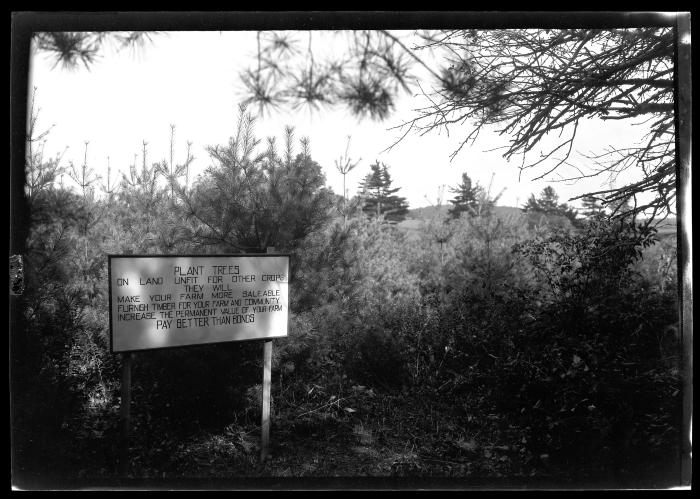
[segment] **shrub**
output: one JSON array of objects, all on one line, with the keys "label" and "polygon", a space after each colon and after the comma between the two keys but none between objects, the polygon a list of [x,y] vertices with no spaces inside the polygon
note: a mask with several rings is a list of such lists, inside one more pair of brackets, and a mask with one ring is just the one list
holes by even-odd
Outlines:
[{"label": "shrub", "polygon": [[624,467],[636,461],[649,463],[659,456],[674,457],[679,385],[678,370],[664,363],[657,343],[659,331],[676,319],[673,302],[649,291],[641,278],[632,272],[632,265],[653,241],[653,232],[628,222],[597,219],[578,234],[555,231],[518,246],[516,250],[528,256],[542,284],[535,296],[542,305],[531,304],[527,313],[531,319],[522,323],[513,336],[506,362],[496,365],[503,380],[494,392],[493,400],[497,409],[510,413],[527,432],[531,446],[537,452],[550,452],[563,464],[587,464],[593,466],[612,464]]},{"label": "shrub", "polygon": [[401,387],[408,378],[408,368],[401,343],[392,332],[379,325],[373,324],[356,332],[355,341],[355,348],[346,353],[345,367],[352,378],[364,384],[381,387],[387,389],[395,389]]},{"label": "shrub", "polygon": [[472,292],[487,296],[499,291],[523,284],[528,276],[520,260],[512,251],[513,245],[524,240],[529,234],[521,222],[522,217],[499,218],[492,215],[474,217],[465,217],[455,222],[455,233],[452,241],[454,256],[445,266],[447,290],[454,289],[460,292],[468,287]]}]

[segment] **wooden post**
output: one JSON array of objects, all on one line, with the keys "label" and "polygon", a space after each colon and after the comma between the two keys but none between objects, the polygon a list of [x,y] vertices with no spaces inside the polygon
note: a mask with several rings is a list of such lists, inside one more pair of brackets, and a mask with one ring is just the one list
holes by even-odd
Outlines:
[{"label": "wooden post", "polygon": [[[263,374],[262,397],[262,410],[261,433],[261,445],[260,460],[263,464],[268,456],[269,448],[270,420],[271,381],[272,345],[272,340],[265,340],[263,346]],[[267,247],[267,253],[274,253],[274,247]]]},{"label": "wooden post", "polygon": [[130,422],[131,388],[131,374],[132,354],[129,352],[122,354],[122,372],[121,395],[122,442],[121,443],[121,454],[120,458],[121,472],[124,474],[128,473],[129,467],[129,444]]},{"label": "wooden post", "polygon": [[262,463],[266,460],[269,450],[270,416],[271,375],[272,344],[272,340],[267,340],[264,342],[263,361],[263,378],[262,401],[262,421],[261,450],[260,459]]}]

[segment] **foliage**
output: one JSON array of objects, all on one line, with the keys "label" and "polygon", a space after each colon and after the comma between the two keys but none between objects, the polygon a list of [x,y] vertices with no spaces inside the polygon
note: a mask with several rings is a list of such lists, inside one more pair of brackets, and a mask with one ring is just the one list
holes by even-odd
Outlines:
[{"label": "foliage", "polygon": [[525,276],[523,270],[518,268],[519,263],[517,258],[513,258],[511,251],[513,245],[525,239],[528,234],[521,224],[518,217],[499,218],[490,215],[478,217],[464,217],[455,223],[456,229],[452,245],[455,249],[454,259],[445,271],[454,281],[468,283],[480,293],[481,289],[486,295],[493,293],[499,287],[515,285],[518,279]]},{"label": "foliage", "polygon": [[450,191],[457,195],[450,201],[453,205],[448,212],[453,218],[457,218],[463,211],[470,215],[476,215],[480,205],[479,200],[484,194],[484,189],[479,185],[472,186],[471,178],[464,172],[462,175],[462,181],[456,188],[450,188]]},{"label": "foliage", "polygon": [[255,119],[241,106],[237,131],[226,146],[209,146],[208,151],[215,163],[189,193],[180,189],[180,197],[195,228],[194,235],[200,244],[219,248],[224,251],[264,251],[266,247],[273,246],[279,249],[291,249],[312,232],[322,227],[328,221],[333,202],[332,192],[324,186],[325,178],[319,164],[312,160],[308,148],[308,141],[302,140],[302,153],[293,155],[293,129],[287,127],[285,139],[286,148],[284,158],[277,155],[274,139],[269,138],[266,152],[256,152],[259,141],[254,134]]},{"label": "foliage", "polygon": [[405,236],[395,227],[360,216],[349,221],[346,228],[336,222],[323,233],[318,233],[299,248],[292,274],[295,279],[298,299],[291,305],[298,310],[306,310],[326,304],[336,304],[351,316],[377,307],[386,302],[409,300],[416,298],[416,278],[408,272],[409,258],[405,248]]},{"label": "foliage", "polygon": [[[334,104],[342,101],[354,114],[377,119],[385,119],[393,109],[397,91],[407,87],[408,62],[400,43],[381,32],[366,31],[345,32],[348,41],[350,56],[347,60],[333,60],[320,62],[314,57],[313,32],[307,32],[307,51],[302,51],[298,46],[301,42],[291,33],[257,33],[257,66],[241,73],[241,80],[249,96],[247,101],[263,107],[290,104],[297,108],[303,105],[316,109],[320,104]],[[300,66],[294,64],[294,57],[303,57],[305,62]]]},{"label": "foliage", "polygon": [[170,125],[171,132],[170,137],[170,161],[164,160],[158,164],[159,172],[166,180],[170,187],[170,197],[174,199],[174,193],[176,187],[180,187],[179,182],[182,177],[185,177],[184,188],[187,189],[189,182],[189,168],[194,158],[191,153],[191,149],[192,143],[188,141],[185,161],[180,164],[176,164],[174,158],[174,147],[175,125]]},{"label": "foliage", "polygon": [[567,218],[573,226],[578,226],[577,211],[569,206],[565,203],[558,204],[558,196],[555,190],[550,186],[546,186],[537,198],[532,193],[522,210],[527,213],[543,214],[547,216],[546,218],[555,220],[562,217]]},{"label": "foliage", "polygon": [[[541,29],[447,30],[418,32],[411,38],[383,30],[354,31],[348,35],[346,51],[335,51],[326,57],[314,57],[310,33],[307,52],[294,51],[295,43],[290,35],[259,33],[256,63],[242,76],[250,101],[265,107],[273,105],[345,105],[356,115],[383,119],[389,116],[398,93],[416,88],[428,97],[430,103],[400,128],[421,133],[467,125],[462,144],[454,154],[475,140],[483,128],[495,128],[509,138],[504,157],[522,156],[522,169],[543,168],[541,178],[570,164],[579,124],[588,119],[642,121],[648,131],[640,145],[595,152],[587,158],[596,165],[589,171],[563,175],[575,180],[598,175],[617,174],[636,167],[642,171],[643,179],[593,193],[611,204],[635,194],[647,194],[651,200],[634,208],[638,213],[650,207],[656,215],[672,211],[675,194],[675,178],[673,78],[674,30],[668,26],[618,29]],[[434,91],[426,94],[416,77],[426,72],[435,80]],[[288,55],[279,63],[281,53]]]},{"label": "foliage", "polygon": [[372,324],[356,333],[355,342],[355,347],[348,351],[349,355],[345,362],[348,373],[359,382],[382,388],[400,388],[408,377],[408,366],[405,362],[401,346],[393,331]]},{"label": "foliage", "polygon": [[81,62],[87,70],[94,64],[106,44],[111,44],[120,49],[139,47],[151,40],[153,33],[136,31],[130,32],[117,32],[98,31],[94,32],[33,32],[33,41],[35,50],[49,54],[55,58],[54,67],[60,63],[67,69],[76,69]]},{"label": "foliage", "polygon": [[[531,442],[540,451],[551,450],[567,464],[578,462],[593,466],[592,455],[599,463],[606,462],[625,468],[634,460],[631,456],[636,452],[672,455],[676,442],[669,438],[674,432],[677,399],[668,395],[676,392],[679,381],[677,366],[663,363],[659,343],[659,330],[675,320],[672,305],[659,296],[650,295],[632,271],[631,265],[641,258],[644,249],[653,243],[654,231],[625,221],[612,221],[601,217],[589,223],[582,234],[574,235],[558,231],[517,246],[515,250],[529,259],[542,285],[537,294],[539,305],[528,313],[528,317],[511,337],[512,349],[507,361],[500,365],[505,381],[498,391],[497,403],[514,411],[520,410],[519,420],[529,429]],[[664,407],[663,412],[655,412],[657,407]],[[655,413],[653,422],[646,418]]]},{"label": "foliage", "polygon": [[604,207],[599,199],[594,196],[586,196],[581,198],[582,210],[582,215],[586,218],[591,218],[604,213]]},{"label": "foliage", "polygon": [[[45,440],[44,433],[53,434],[47,447],[66,445],[84,408],[101,410],[113,404],[114,374],[115,365],[108,352],[107,315],[103,304],[106,299],[102,258],[93,230],[98,229],[100,221],[95,221],[95,204],[91,199],[44,185],[32,204],[32,223],[28,238],[25,265],[26,290],[23,298],[25,327],[13,333],[13,404],[16,421],[21,421],[20,435],[31,429],[35,439]],[[42,456],[40,452],[34,458],[40,463],[52,458],[52,451]]]},{"label": "foliage", "polygon": [[178,250],[185,251],[191,248],[192,229],[181,223],[183,212],[168,195],[168,190],[162,181],[161,163],[153,163],[149,166],[147,160],[147,142],[143,142],[141,169],[136,168],[136,157],[130,166],[128,175],[123,173],[119,190],[113,198],[113,202],[108,208],[119,223],[104,228],[110,236],[109,240],[116,244],[109,249],[116,253],[136,254],[141,253],[167,253]]},{"label": "foliage", "polygon": [[346,228],[339,221],[308,240],[297,252],[292,271],[297,297],[292,303],[292,309],[312,320],[315,341],[321,342],[318,350],[333,359],[338,367],[345,366],[350,376],[355,376],[364,383],[373,382],[381,386],[394,384],[399,381],[392,378],[405,368],[405,358],[401,357],[402,342],[393,336],[392,321],[399,317],[419,299],[417,278],[409,272],[410,258],[406,250],[405,237],[398,228],[359,216],[348,221]]},{"label": "foliage", "polygon": [[[644,181],[604,192],[608,202],[633,192],[647,192],[657,196],[651,205],[662,207],[668,203],[666,188],[673,182],[673,131],[672,58],[674,47],[673,30],[666,28],[639,28],[620,30],[592,29],[538,30],[454,31],[431,37],[429,46],[457,45],[451,63],[455,69],[443,74],[443,90],[447,97],[425,114],[425,118],[447,125],[451,116],[456,114],[475,119],[476,125],[468,140],[485,125],[496,124],[513,134],[505,156],[522,154],[545,142],[545,136],[554,133],[565,133],[563,141],[550,147],[544,157],[522,167],[529,168],[542,164],[548,158],[560,154],[553,166],[558,167],[568,160],[580,121],[587,118],[614,119],[633,119],[639,116],[650,117],[651,123],[648,143],[643,147],[608,151],[595,157],[601,164],[601,170],[610,173],[620,171],[635,163],[648,164]],[[655,188],[665,186],[660,192]]]},{"label": "foliage", "polygon": [[396,223],[402,221],[408,212],[408,205],[405,198],[395,195],[401,188],[391,188],[392,182],[387,166],[377,161],[370,166],[372,172],[368,173],[360,184],[360,194],[364,201],[363,211],[369,216],[375,218],[381,218],[391,223]]},{"label": "foliage", "polygon": [[343,217],[345,225],[347,223],[348,216],[353,209],[352,202],[348,207],[347,200],[346,177],[352,170],[358,166],[361,159],[355,160],[351,159],[348,153],[351,137],[348,135],[346,149],[344,155],[335,161],[335,166],[338,171],[343,177],[343,192],[342,196],[343,200],[342,205],[339,210]]},{"label": "foliage", "polygon": [[35,199],[40,195],[43,190],[47,189],[57,180],[64,169],[61,165],[61,155],[48,159],[44,159],[44,147],[47,135],[51,132],[51,128],[41,131],[37,129],[39,121],[40,110],[35,108],[35,101],[37,88],[34,86],[29,106],[29,119],[26,136],[25,171],[26,186],[25,190],[30,207]]},{"label": "foliage", "polygon": [[432,215],[422,215],[422,222],[418,236],[412,243],[415,249],[411,259],[411,272],[418,276],[421,294],[440,292],[444,287],[444,275],[443,268],[447,259],[449,259],[452,246],[451,241],[455,231],[455,224],[445,218],[441,209],[443,201],[439,195],[437,206],[433,206]]},{"label": "foliage", "polygon": [[535,238],[524,245],[519,245],[514,249],[529,258],[536,272],[543,277],[549,287],[548,292],[566,302],[585,306],[586,301],[623,289],[631,282],[631,264],[641,259],[643,250],[655,242],[655,229],[624,220],[613,221],[600,216],[587,223],[582,233],[574,234],[558,229],[549,234]]}]

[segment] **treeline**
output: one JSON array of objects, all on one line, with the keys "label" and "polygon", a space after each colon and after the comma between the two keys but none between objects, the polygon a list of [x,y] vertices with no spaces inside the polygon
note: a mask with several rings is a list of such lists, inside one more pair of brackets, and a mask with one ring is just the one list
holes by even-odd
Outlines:
[{"label": "treeline", "polygon": [[[680,383],[673,326],[676,321],[675,248],[655,245],[655,231],[628,218],[612,219],[598,212],[584,219],[576,233],[557,223],[530,224],[492,216],[493,199],[477,191],[449,221],[426,220],[418,240],[410,240],[391,218],[403,216],[406,207],[390,186],[385,168],[377,162],[364,183],[364,192],[379,191],[390,203],[370,202],[360,197],[349,203],[326,187],[321,166],[312,159],[309,140],[296,141],[291,127],[286,129],[280,148],[273,137],[263,144],[255,134],[255,120],[242,110],[237,129],[228,143],[207,148],[212,165],[195,181],[185,180],[191,155],[178,165],[171,160],[149,164],[144,143],[140,167],[133,165],[116,188],[97,196],[97,178],[86,163],[73,171],[79,190],[60,186],[58,161],[46,160],[28,147],[27,170],[31,223],[25,264],[26,288],[22,300],[25,327],[12,329],[13,446],[16,466],[25,472],[66,472],[79,468],[98,474],[113,474],[118,443],[119,358],[109,354],[107,254],[262,252],[269,246],[291,254],[290,337],[276,342],[272,380],[285,386],[285,396],[302,400],[314,385],[348,387],[358,383],[384,394],[403,393],[450,400],[463,409],[464,426],[469,428],[468,413],[477,410],[498,416],[522,450],[521,460],[534,466],[543,455],[564,466],[636,470],[676,458]],[[143,448],[162,449],[165,436],[186,425],[223,426],[255,422],[255,390],[259,375],[259,344],[241,343],[152,352],[137,357],[133,382]]]}]

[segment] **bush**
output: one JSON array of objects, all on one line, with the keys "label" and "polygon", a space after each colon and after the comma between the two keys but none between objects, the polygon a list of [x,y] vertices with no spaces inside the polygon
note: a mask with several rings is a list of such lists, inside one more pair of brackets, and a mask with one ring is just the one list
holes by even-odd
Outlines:
[{"label": "bush", "polygon": [[487,297],[497,292],[522,285],[529,277],[519,257],[512,252],[513,245],[526,239],[530,235],[522,223],[522,217],[499,218],[489,215],[477,217],[465,217],[455,222],[455,233],[452,241],[454,257],[447,262],[444,272],[448,290],[453,289],[459,293],[469,287],[471,293]]},{"label": "bush", "polygon": [[262,346],[258,343],[224,343],[216,345],[205,345],[183,349],[152,351],[137,354],[132,368],[134,401],[139,413],[150,418],[167,420],[185,428],[214,426],[228,423],[235,412],[245,407],[245,391],[251,386],[261,381]]},{"label": "bush", "polygon": [[398,389],[408,380],[408,368],[403,346],[392,331],[378,325],[371,325],[355,333],[355,348],[346,353],[345,366],[350,376],[361,383],[386,389]]},{"label": "bush", "polygon": [[494,391],[493,402],[497,410],[509,412],[527,433],[533,452],[548,452],[564,465],[584,464],[599,467],[614,464],[622,467],[643,462],[650,463],[660,456],[674,457],[680,382],[677,368],[664,362],[658,344],[659,331],[676,320],[672,300],[648,290],[643,281],[632,272],[632,265],[653,241],[653,232],[627,222],[613,222],[600,219],[589,224],[580,235],[555,231],[546,237],[541,236],[515,248],[530,259],[541,283],[535,295],[541,304],[531,303],[527,312],[530,319],[522,323],[512,337],[512,344],[504,357],[509,360],[494,365],[503,380]]}]

